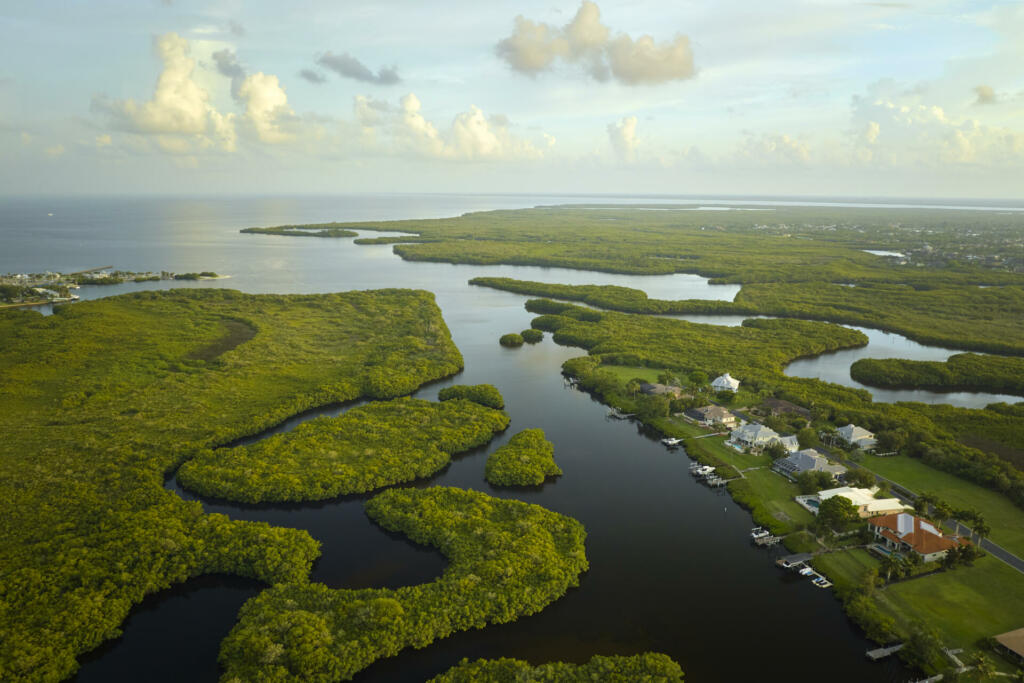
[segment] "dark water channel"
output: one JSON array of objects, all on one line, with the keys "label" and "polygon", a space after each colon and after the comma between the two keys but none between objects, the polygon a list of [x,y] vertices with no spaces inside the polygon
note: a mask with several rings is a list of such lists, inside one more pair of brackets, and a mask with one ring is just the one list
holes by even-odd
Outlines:
[{"label": "dark water channel", "polygon": [[[588,532],[587,553],[591,567],[579,587],[537,615],[516,622],[460,634],[374,665],[357,677],[362,681],[422,681],[467,657],[520,657],[536,662],[558,659],[583,661],[594,655],[662,651],[679,661],[691,681],[789,680],[894,681],[910,677],[895,661],[873,665],[863,658],[869,644],[844,616],[833,595],[774,567],[774,552],[754,548],[748,541],[751,518],[724,494],[699,486],[688,473],[686,455],[669,451],[630,423],[607,420],[604,406],[563,384],[559,365],[581,351],[555,346],[550,340],[511,351],[497,345],[498,335],[526,328],[532,316],[522,308],[525,297],[466,285],[468,278],[485,274],[558,282],[597,282],[639,287],[660,298],[733,298],[736,288],[719,288],[693,276],[628,277],[552,269],[403,263],[386,247],[355,247],[350,241],[237,235],[240,226],[327,219],[302,203],[259,214],[260,206],[218,211],[190,205],[179,223],[158,212],[123,227],[117,240],[72,248],[74,224],[56,232],[51,262],[35,267],[68,270],[109,264],[134,269],[215,270],[233,275],[231,280],[199,283],[258,292],[315,292],[396,286],[432,289],[467,365],[458,377],[422,388],[416,395],[432,399],[445,384],[490,382],[502,390],[512,422],[510,428],[487,447],[456,458],[443,472],[417,486],[451,485],[536,503],[581,520]],[[230,577],[204,577],[153,596],[133,611],[122,638],[83,658],[77,681],[216,681],[216,654],[220,639],[230,630],[241,604],[260,589],[257,584]],[[247,506],[203,500],[206,511],[307,530],[323,544],[312,578],[334,587],[396,586],[431,580],[445,568],[441,555],[377,528],[362,512],[363,495],[313,504]],[[541,427],[555,446],[555,457],[565,474],[556,481],[530,490],[494,490],[482,479],[486,454],[522,428]],[[140,285],[80,290],[91,297],[139,290]],[[0,271],[32,270],[14,264],[9,252],[0,253]],[[111,207],[89,205],[88,209],[94,223]],[[344,202],[334,205],[331,218],[346,218]],[[171,480],[167,486],[189,499]],[[149,250],[157,242],[168,249]]]}]

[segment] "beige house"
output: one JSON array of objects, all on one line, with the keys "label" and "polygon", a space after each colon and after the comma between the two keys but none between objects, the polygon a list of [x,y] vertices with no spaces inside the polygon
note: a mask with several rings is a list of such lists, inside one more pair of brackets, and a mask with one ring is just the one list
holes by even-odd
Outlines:
[{"label": "beige house", "polygon": [[821,491],[817,494],[819,503],[835,496],[841,496],[847,499],[853,504],[861,518],[867,518],[897,513],[901,513],[910,508],[895,498],[878,499],[874,497],[878,487],[870,489],[847,487],[838,488]]}]

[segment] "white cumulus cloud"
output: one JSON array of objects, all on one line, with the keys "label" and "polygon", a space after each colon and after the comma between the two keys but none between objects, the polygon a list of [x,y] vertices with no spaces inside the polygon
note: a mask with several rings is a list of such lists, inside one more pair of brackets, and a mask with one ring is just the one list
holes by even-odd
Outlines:
[{"label": "white cumulus cloud", "polygon": [[269,143],[278,143],[290,141],[294,136],[282,129],[282,120],[290,118],[294,115],[288,104],[287,96],[277,77],[278,76],[257,72],[246,77],[239,87],[238,96],[246,105],[246,117],[252,125],[261,141]]},{"label": "white cumulus cloud", "polygon": [[[204,148],[217,144],[229,152],[235,148],[234,114],[220,114],[209,102],[209,93],[193,79],[196,63],[189,55],[188,41],[173,32],[158,37],[155,43],[156,53],[164,65],[151,99],[142,103],[132,99],[112,101],[99,97],[93,102],[96,108],[108,114],[117,128],[139,134],[165,136],[183,136],[182,141]],[[180,148],[181,145],[160,142],[162,148]]]},{"label": "white cumulus cloud", "polygon": [[623,117],[618,123],[609,124],[607,130],[612,148],[618,158],[625,163],[633,163],[636,159],[637,135],[637,126],[638,120],[636,116]]}]

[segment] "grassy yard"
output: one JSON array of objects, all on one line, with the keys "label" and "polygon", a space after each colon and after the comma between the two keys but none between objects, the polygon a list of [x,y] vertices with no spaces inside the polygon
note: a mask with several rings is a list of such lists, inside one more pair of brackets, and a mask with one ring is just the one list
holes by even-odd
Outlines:
[{"label": "grassy yard", "polygon": [[951,647],[963,647],[967,656],[978,649],[977,645],[979,640],[1024,626],[1024,576],[995,558],[985,557],[975,562],[975,565],[894,584],[877,592],[877,600],[903,624],[919,619],[934,626],[943,632]]},{"label": "grassy yard", "polygon": [[813,524],[814,516],[796,503],[793,498],[800,493],[797,487],[781,475],[768,469],[763,469],[744,473],[744,477],[749,482],[752,489],[759,495],[768,511],[775,517],[791,524]]},{"label": "grassy yard", "polygon": [[829,578],[835,585],[837,589],[848,589],[858,587],[865,572],[872,568],[878,569],[880,565],[879,560],[869,552],[860,548],[840,551],[817,556],[813,561],[814,568]]},{"label": "grassy yard", "polygon": [[647,382],[656,383],[659,375],[666,371],[662,369],[643,367],[608,365],[602,365],[600,369],[608,371],[614,374],[618,380],[624,384],[634,378],[639,378]]},{"label": "grassy yard", "polygon": [[992,530],[991,539],[1016,555],[1024,557],[1024,513],[1005,497],[967,481],[933,468],[919,461],[904,456],[888,457],[863,456],[860,464],[882,476],[898,483],[916,493],[932,492],[955,507],[976,509],[982,513]]},{"label": "grassy yard", "polygon": [[753,455],[741,452],[725,444],[728,437],[722,437],[711,437],[700,439],[700,445],[709,453],[740,470],[756,467],[768,467],[772,463],[768,455]]},{"label": "grassy yard", "polygon": [[[979,650],[978,643],[985,638],[1017,628],[1024,624],[1024,581],[1018,572],[991,556],[979,560],[971,567],[962,567],[892,584],[876,591],[874,599],[878,607],[895,619],[899,630],[906,632],[917,620],[939,629],[945,644],[951,648],[964,648],[963,661]],[[817,556],[813,561],[814,567],[832,581],[838,590],[858,587],[865,572],[880,567],[880,561],[868,551],[859,548]],[[1013,671],[1005,662],[1001,662],[1003,670]]]}]

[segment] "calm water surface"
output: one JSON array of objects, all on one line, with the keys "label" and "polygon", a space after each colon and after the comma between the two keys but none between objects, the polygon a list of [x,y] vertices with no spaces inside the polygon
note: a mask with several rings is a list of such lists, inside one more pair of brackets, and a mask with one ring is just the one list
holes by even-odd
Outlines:
[{"label": "calm water surface", "polygon": [[[461,634],[372,665],[358,681],[421,681],[468,657],[521,657],[537,662],[555,659],[585,660],[594,654],[628,654],[649,650],[664,651],[680,662],[691,681],[818,680],[826,670],[830,681],[905,680],[909,675],[895,663],[870,664],[862,656],[869,644],[843,615],[832,594],[773,567],[773,553],[749,545],[750,517],[725,495],[699,486],[688,474],[685,454],[669,451],[630,423],[606,420],[604,406],[564,386],[558,371],[562,362],[581,353],[546,341],[510,351],[497,345],[497,336],[529,326],[522,296],[466,285],[476,275],[497,275],[554,282],[619,284],[640,288],[659,298],[733,298],[736,287],[713,286],[694,276],[636,277],[539,268],[462,266],[401,262],[388,246],[358,247],[347,240],[238,235],[239,226],[447,214],[488,207],[485,198],[445,199],[365,199],[195,202],[56,202],[0,207],[0,271],[67,270],[107,265],[128,269],[214,270],[232,275],[230,280],[200,282],[198,286],[229,286],[251,292],[316,292],[383,287],[419,287],[433,290],[467,366],[459,377],[422,388],[416,395],[432,399],[445,384],[489,382],[501,388],[513,423],[488,447],[457,457],[447,469],[419,486],[452,485],[536,503],[579,519],[588,529],[587,552],[591,567],[578,588],[537,615],[509,624]],[[206,577],[151,597],[132,613],[122,638],[85,657],[77,681],[212,681],[217,679],[216,646],[234,623],[239,605],[259,590],[255,584],[228,577]],[[372,525],[362,510],[363,496],[316,503],[284,506],[246,506],[203,500],[207,511],[307,530],[324,544],[312,578],[334,587],[396,586],[431,580],[444,570],[444,557]],[[522,428],[543,427],[566,474],[555,482],[529,490],[494,490],[482,479],[486,454]],[[91,297],[180,283],[148,283],[79,290]],[[344,406],[319,411],[337,415]],[[167,486],[189,499],[171,480]]]}]

